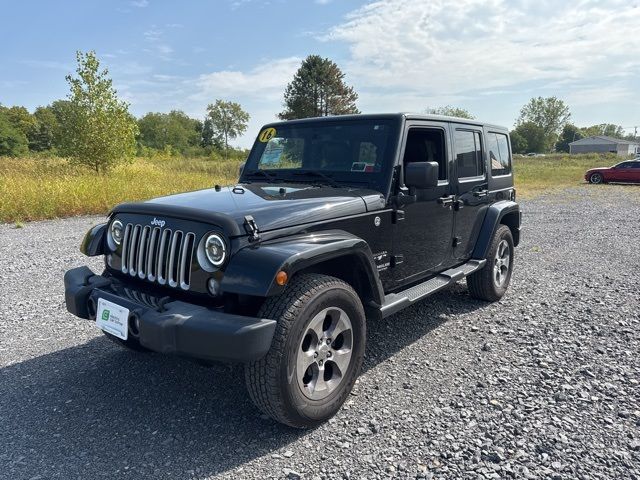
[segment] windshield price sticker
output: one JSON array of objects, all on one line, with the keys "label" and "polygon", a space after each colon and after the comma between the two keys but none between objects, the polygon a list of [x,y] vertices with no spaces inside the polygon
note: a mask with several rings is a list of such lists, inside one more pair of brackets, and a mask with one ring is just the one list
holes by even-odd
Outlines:
[{"label": "windshield price sticker", "polygon": [[258,137],[260,142],[265,143],[267,142],[274,137],[275,137],[276,133],[276,129],[271,127],[272,128],[267,128],[262,131]]}]

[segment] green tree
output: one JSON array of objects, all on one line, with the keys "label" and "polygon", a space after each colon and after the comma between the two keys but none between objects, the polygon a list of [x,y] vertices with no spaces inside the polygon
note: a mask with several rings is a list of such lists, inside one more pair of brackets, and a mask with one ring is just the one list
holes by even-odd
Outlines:
[{"label": "green tree", "polygon": [[139,136],[139,142],[144,146],[160,150],[169,147],[184,154],[195,147],[199,146],[201,138],[202,126],[201,122],[188,116],[182,111],[175,110],[168,113],[148,113],[138,120]]},{"label": "green tree", "polygon": [[569,144],[584,137],[583,134],[579,128],[572,124],[566,124],[563,128],[558,140],[556,144],[556,151],[561,152],[569,152],[570,150]]},{"label": "green tree", "polygon": [[[512,143],[515,136],[517,142],[522,142],[523,139],[525,147],[518,153],[541,152],[547,151],[547,136],[543,128],[543,127],[532,122],[524,122],[517,126],[511,135]],[[516,151],[514,147],[514,152]]]},{"label": "green tree", "polygon": [[469,119],[475,119],[475,116],[471,114],[468,110],[461,108],[448,105],[443,107],[427,108],[425,113],[430,114],[448,116]]},{"label": "green tree", "polygon": [[63,152],[66,138],[66,126],[70,123],[72,107],[71,102],[67,100],[56,100],[46,107],[49,110],[53,113],[56,119],[56,124],[53,133],[53,147]]},{"label": "green tree", "polygon": [[226,158],[228,147],[228,140],[237,138],[245,132],[250,118],[249,114],[243,110],[239,103],[217,99],[214,103],[207,106],[208,116],[211,121],[211,127],[213,131],[213,139],[217,138],[223,140],[225,149],[225,156]]},{"label": "green tree", "polygon": [[605,123],[595,125],[581,129],[582,134],[586,137],[587,136],[608,136],[621,139],[626,139],[627,136],[623,127],[618,125]]},{"label": "green tree", "polygon": [[46,151],[54,148],[54,137],[59,127],[58,120],[53,110],[49,107],[38,107],[35,111],[33,115],[36,121],[36,125],[31,129],[27,135],[29,143],[29,149],[33,151]]},{"label": "green tree", "polygon": [[523,154],[527,152],[528,147],[526,138],[523,137],[521,133],[514,129],[510,134],[511,145],[513,153],[518,154]]},{"label": "green tree", "polygon": [[135,138],[138,132],[138,128],[134,118],[128,113],[128,104],[118,99],[107,69],[100,70],[100,64],[94,51],[85,53],[77,52],[77,78],[70,75],[66,77],[70,87],[68,110],[65,106],[61,150],[77,163],[86,165],[98,172],[104,172],[114,165],[125,160],[133,154],[135,147]]},{"label": "green tree", "polygon": [[33,115],[32,116],[24,106],[16,106],[8,107],[0,106],[0,110],[4,113],[5,117],[13,126],[15,128],[27,136],[32,129],[36,128],[37,122]]},{"label": "green tree", "polygon": [[347,86],[344,80],[345,75],[335,63],[327,58],[323,58],[317,55],[310,55],[304,60],[294,76],[292,82],[287,85],[284,95],[284,104],[285,110],[278,115],[283,120],[333,115],[354,114],[360,113],[356,106],[358,96],[353,87]]},{"label": "green tree", "polygon": [[0,156],[18,156],[26,154],[29,151],[27,147],[28,143],[26,136],[22,131],[15,127],[9,119],[4,111],[0,108]]},{"label": "green tree", "polygon": [[211,118],[207,117],[203,123],[201,139],[201,146],[206,149],[216,148],[221,150],[223,146],[221,138],[215,132]]},{"label": "green tree", "polygon": [[530,100],[527,104],[522,107],[516,126],[526,123],[532,123],[538,126],[543,130],[545,138],[544,146],[540,151],[550,151],[556,142],[559,134],[564,126],[569,120],[571,116],[569,108],[564,102],[556,97],[537,97]]}]

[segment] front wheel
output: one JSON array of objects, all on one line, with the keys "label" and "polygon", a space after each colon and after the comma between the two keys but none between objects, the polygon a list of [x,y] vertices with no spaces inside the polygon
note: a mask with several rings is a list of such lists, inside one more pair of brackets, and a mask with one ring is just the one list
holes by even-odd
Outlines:
[{"label": "front wheel", "polygon": [[298,428],[312,427],[332,417],[340,408],[350,393],[362,366],[366,337],[366,325],[364,311],[360,299],[350,285],[334,277],[316,274],[303,274],[292,279],[281,296],[267,298],[259,313],[259,317],[278,321],[271,348],[265,357],[257,361],[248,363],[245,368],[245,380],[251,399],[260,410],[281,423]]},{"label": "front wheel", "polygon": [[475,298],[491,302],[500,300],[506,292],[509,285],[514,263],[514,244],[512,234],[509,228],[505,225],[499,225],[494,235],[486,260],[485,266],[467,277],[467,284],[471,295]]},{"label": "front wheel", "polygon": [[604,179],[602,174],[598,173],[594,173],[590,175],[589,180],[591,184],[600,184],[604,183]]}]

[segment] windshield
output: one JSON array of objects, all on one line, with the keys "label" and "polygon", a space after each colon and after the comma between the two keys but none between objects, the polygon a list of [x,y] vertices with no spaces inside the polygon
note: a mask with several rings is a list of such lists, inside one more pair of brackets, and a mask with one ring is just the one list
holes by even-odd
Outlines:
[{"label": "windshield", "polygon": [[265,128],[260,132],[244,169],[242,180],[305,181],[317,183],[364,186],[381,190],[387,183],[396,146],[398,123],[388,119],[368,120],[321,121],[297,124],[281,124]]}]

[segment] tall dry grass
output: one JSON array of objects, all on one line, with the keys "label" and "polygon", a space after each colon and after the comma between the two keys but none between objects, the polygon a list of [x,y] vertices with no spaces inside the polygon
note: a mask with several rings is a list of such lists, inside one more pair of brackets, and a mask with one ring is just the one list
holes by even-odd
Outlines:
[{"label": "tall dry grass", "polygon": [[216,183],[227,184],[237,181],[239,160],[230,160],[194,158],[136,158],[132,163],[119,166],[106,174],[98,175],[88,168],[71,165],[67,160],[59,158],[0,158],[0,222],[17,222],[77,215],[104,213],[118,203],[151,198],[168,194],[211,187]]},{"label": "tall dry grass", "polygon": [[[84,214],[103,214],[118,203],[146,199],[168,194],[211,187],[215,184],[231,184],[237,180],[239,159],[177,158],[159,156],[151,158],[137,158],[130,164],[122,165],[103,175],[98,175],[88,168],[73,166],[65,159],[33,157],[27,158],[0,158],[0,222],[15,222],[54,218]],[[565,155],[551,155],[544,157],[514,157],[514,166],[516,185],[520,197],[531,197],[550,190],[576,186],[583,183],[583,174],[589,168],[614,164],[621,159],[614,156],[586,155],[573,156]]]}]

